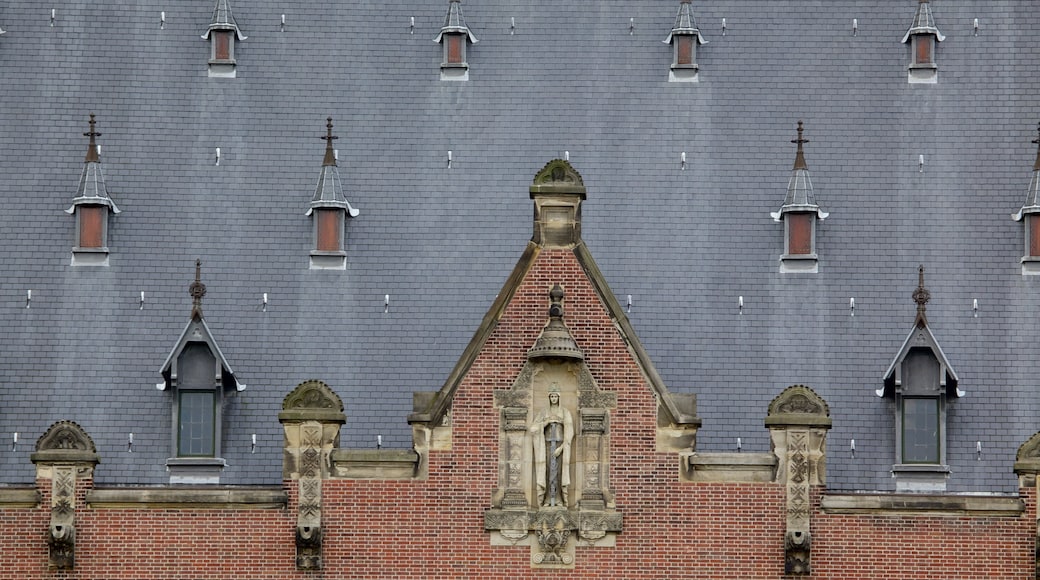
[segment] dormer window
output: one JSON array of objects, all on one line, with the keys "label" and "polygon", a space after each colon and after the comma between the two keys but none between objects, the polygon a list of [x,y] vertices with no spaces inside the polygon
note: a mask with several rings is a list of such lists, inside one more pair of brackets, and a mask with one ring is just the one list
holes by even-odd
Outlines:
[{"label": "dormer window", "polygon": [[930,9],[929,0],[920,0],[913,22],[901,42],[910,44],[910,60],[908,78],[908,83],[937,83],[937,68],[935,58],[936,43],[941,41],[945,38],[937,28]]},{"label": "dormer window", "polygon": [[924,287],[924,266],[919,269],[919,285],[912,295],[918,307],[915,323],[885,375],[883,387],[876,392],[880,397],[891,396],[895,403],[896,461],[892,469],[898,491],[936,492],[945,490],[949,469],[947,465],[946,424],[948,400],[966,394],[957,387],[958,379],[928,326],[924,308],[931,295]]},{"label": "dormer window", "polygon": [[816,203],[813,188],[804,155],[803,144],[810,142],[803,137],[803,123],[799,120],[797,129],[798,137],[791,142],[797,144],[796,157],[784,203],[779,211],[771,213],[773,220],[784,222],[784,252],[780,258],[780,273],[816,273],[818,269],[816,246],[816,221],[825,219],[829,214],[822,211]]},{"label": "dormer window", "polygon": [[164,380],[156,386],[173,394],[172,413],[172,457],[167,460],[171,484],[216,484],[226,462],[222,458],[222,418],[225,399],[232,394],[245,389],[245,385],[239,382],[221,352],[202,315],[201,300],[207,291],[200,279],[201,262],[196,261],[196,280],[188,288],[193,300],[192,318],[160,370]]},{"label": "dormer window", "polygon": [[208,71],[210,77],[234,78],[236,74],[235,45],[236,40],[244,40],[248,37],[243,35],[235,22],[231,9],[230,0],[216,0],[212,21],[202,38],[210,40],[211,48],[211,54],[208,63],[209,67]]},{"label": "dormer window", "polygon": [[100,161],[99,147],[95,140],[102,135],[96,131],[95,115],[91,114],[89,124],[91,130],[83,135],[90,137],[79,186],[70,208],[65,211],[76,216],[76,230],[72,261],[72,266],[107,266],[109,253],[108,242],[108,221],[109,213],[121,213],[108,194]]},{"label": "dormer window", "polygon": [[443,45],[443,58],[441,66],[441,80],[468,80],[467,43],[478,43],[477,39],[467,27],[461,11],[460,0],[451,0],[449,6],[444,25],[434,41]]},{"label": "dormer window", "polygon": [[673,28],[664,42],[673,46],[673,59],[669,76],[669,82],[698,82],[698,75],[699,67],[696,60],[696,53],[698,45],[707,44],[700,32],[690,11],[691,0],[680,0],[680,6]]},{"label": "dormer window", "polygon": [[[1014,220],[1024,222],[1024,254],[1021,260],[1023,275],[1033,275],[1040,274],[1040,136],[1032,142],[1038,145],[1037,157],[1034,163],[1033,174],[1029,185],[1025,202],[1018,212],[1011,215]],[[1040,124],[1038,124],[1038,134],[1040,134]]]},{"label": "dormer window", "polygon": [[336,155],[331,143],[338,137],[332,135],[332,117],[327,118],[327,135],[321,139],[326,140],[326,150],[316,189],[306,215],[313,216],[314,246],[310,256],[310,269],[345,269],[346,255],[343,242],[346,217],[357,217],[359,210],[352,207],[345,196],[338,171]]}]

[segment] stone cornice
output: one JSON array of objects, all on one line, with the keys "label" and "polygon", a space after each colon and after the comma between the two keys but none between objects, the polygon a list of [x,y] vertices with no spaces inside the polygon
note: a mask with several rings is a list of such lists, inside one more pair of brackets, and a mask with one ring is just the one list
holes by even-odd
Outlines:
[{"label": "stone cornice", "polygon": [[93,509],[168,509],[179,510],[218,509],[236,510],[284,509],[288,502],[288,494],[280,487],[145,487],[105,488],[89,490],[86,495],[86,505]]},{"label": "stone cornice", "polygon": [[982,495],[949,495],[872,493],[874,494],[838,494],[828,493],[821,497],[821,509],[824,514],[878,515],[889,516],[932,516],[955,517],[1020,517],[1025,511],[1025,503],[1021,498],[1012,496]]},{"label": "stone cornice", "polygon": [[0,509],[34,508],[38,506],[40,499],[40,495],[36,488],[8,488],[0,487]]}]

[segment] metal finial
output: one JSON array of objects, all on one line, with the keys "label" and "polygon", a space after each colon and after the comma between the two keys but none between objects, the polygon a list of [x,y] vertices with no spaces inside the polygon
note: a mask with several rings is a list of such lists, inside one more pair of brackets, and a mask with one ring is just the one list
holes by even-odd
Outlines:
[{"label": "metal finial", "polygon": [[83,134],[84,136],[88,136],[89,138],[88,150],[85,159],[86,162],[95,162],[99,161],[96,142],[95,138],[103,135],[95,130],[96,125],[95,116],[92,112],[89,116],[89,132]]},{"label": "metal finial", "polygon": [[323,166],[336,165],[335,153],[332,144],[333,141],[339,138],[338,136],[333,136],[332,131],[333,125],[331,116],[327,118],[327,135],[319,138],[327,142],[323,163]]},{"label": "metal finial", "polygon": [[790,141],[793,143],[797,144],[797,148],[796,157],[794,165],[794,169],[808,169],[807,165],[804,158],[803,144],[809,142],[809,140],[803,137],[803,124],[802,120],[798,120],[797,131],[798,135],[797,139]]},{"label": "metal finial", "polygon": [[919,267],[919,283],[912,295],[914,301],[917,305],[917,313],[915,323],[918,326],[922,327],[927,325],[927,321],[925,313],[926,309],[926,305],[930,299],[930,292],[924,287],[924,268],[922,264]]},{"label": "metal finial", "polygon": [[193,298],[192,319],[200,319],[203,317],[202,312],[201,302],[206,293],[206,287],[201,281],[201,260],[197,258],[196,262],[195,281],[189,285],[189,295]]}]

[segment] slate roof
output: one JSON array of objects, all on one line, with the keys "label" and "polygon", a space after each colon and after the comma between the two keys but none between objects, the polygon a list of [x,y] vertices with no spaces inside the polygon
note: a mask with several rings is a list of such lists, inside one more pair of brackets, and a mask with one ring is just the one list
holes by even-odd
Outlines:
[{"label": "slate roof", "polygon": [[[1029,183],[1037,116],[1040,5],[1012,0],[936,0],[929,5],[947,37],[937,50],[938,84],[907,84],[908,47],[900,42],[918,7],[910,0],[848,0],[826,11],[810,0],[701,0],[691,6],[707,45],[698,50],[699,83],[667,83],[673,48],[660,42],[673,27],[678,0],[570,2],[487,0],[465,4],[468,26],[482,41],[468,51],[469,82],[440,82],[441,48],[429,42],[442,28],[447,2],[341,3],[259,0],[235,4],[235,19],[251,36],[236,47],[237,79],[207,78],[208,43],[198,37],[212,23],[213,1],[63,1],[53,21],[36,0],[8,0],[0,5],[0,200],[0,243],[0,442],[19,432],[19,446],[0,445],[0,484],[32,481],[31,443],[61,418],[79,422],[98,445],[98,484],[165,484],[170,442],[170,397],[155,389],[163,359],[175,345],[191,305],[186,290],[196,257],[205,263],[206,320],[247,390],[227,399],[223,483],[277,483],[281,477],[280,403],[300,381],[326,381],[345,401],[344,447],[410,447],[411,392],[436,390],[442,385],[531,235],[528,184],[540,167],[566,150],[586,181],[583,236],[616,295],[634,297],[629,318],[669,389],[698,394],[699,450],[769,450],[763,420],[769,402],[788,385],[804,382],[828,402],[834,419],[828,446],[828,485],[834,489],[893,489],[894,435],[892,401],[874,396],[909,324],[918,264],[929,269],[929,325],[969,395],[948,404],[950,491],[1015,491],[1011,468],[1016,448],[1039,428],[1040,277],[1021,276],[1022,225],[1010,219]],[[800,118],[807,124],[816,199],[831,215],[817,227],[818,274],[779,274],[783,229],[770,218],[790,178],[791,127]],[[74,221],[65,212],[83,168],[83,123],[93,111],[103,128],[106,188],[123,212],[109,219],[110,267],[71,267]],[[362,215],[348,221],[346,271],[308,270],[313,226],[305,214],[312,196],[325,118],[337,119],[340,178]]]}]

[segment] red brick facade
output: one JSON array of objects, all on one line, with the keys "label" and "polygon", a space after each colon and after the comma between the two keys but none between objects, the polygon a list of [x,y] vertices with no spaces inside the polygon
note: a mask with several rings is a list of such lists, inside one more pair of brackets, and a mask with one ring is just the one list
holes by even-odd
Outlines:
[{"label": "red brick facade", "polygon": [[[785,486],[777,483],[693,483],[681,481],[678,455],[656,451],[657,401],[643,374],[574,253],[566,249],[542,249],[456,391],[452,403],[451,449],[428,453],[428,478],[398,481],[325,479],[322,489],[322,571],[299,571],[295,566],[296,481],[286,481],[287,507],[260,509],[89,506],[87,492],[92,480],[80,480],[77,489],[75,569],[61,571],[48,568],[49,479],[36,482],[40,495],[38,506],[0,509],[0,579],[52,578],[107,579],[441,578],[560,577],[587,578],[784,578]],[[530,546],[493,546],[483,520],[498,482],[499,412],[493,406],[493,389],[508,389],[526,362],[526,354],[546,323],[548,289],[558,282],[565,290],[566,323],[600,389],[617,394],[617,407],[611,413],[610,483],[624,524],[614,546],[576,547],[573,570],[546,570],[532,566]],[[1023,488],[1025,512],[1015,515],[975,517],[949,514],[907,515],[823,513],[820,488],[814,488],[811,513],[813,578],[1033,578],[1036,528],[1035,489]]]}]

